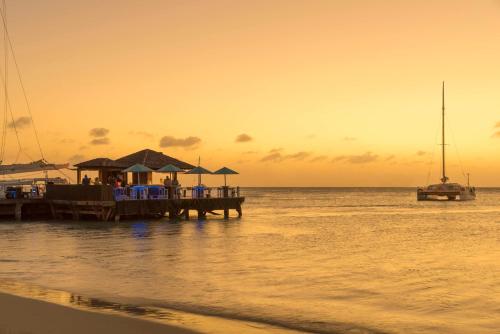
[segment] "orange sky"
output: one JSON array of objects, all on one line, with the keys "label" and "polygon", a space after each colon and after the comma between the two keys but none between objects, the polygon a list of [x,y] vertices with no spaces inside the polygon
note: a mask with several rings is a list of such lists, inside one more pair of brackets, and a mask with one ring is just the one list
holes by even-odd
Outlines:
[{"label": "orange sky", "polygon": [[[452,180],[463,181],[459,160],[476,185],[500,186],[500,136],[494,137],[500,117],[500,1],[482,0],[403,1],[399,0],[289,1],[152,1],[7,0],[9,29],[46,156],[49,161],[79,161],[100,156],[117,157],[147,147],[195,163],[200,155],[205,168],[216,169],[224,165],[241,172],[232,182],[249,186],[412,186],[426,183],[430,169],[432,182],[439,179],[438,138],[441,80],[447,81],[447,104],[449,116],[449,171]],[[28,116],[11,61],[9,68],[9,87],[14,117]],[[28,124],[21,129],[23,148],[30,156],[38,158],[32,127]],[[15,160],[18,150],[13,131],[8,131],[5,164]],[[242,134],[248,135],[247,141],[237,143],[236,138]],[[219,178],[211,177],[206,181],[217,183]]]}]

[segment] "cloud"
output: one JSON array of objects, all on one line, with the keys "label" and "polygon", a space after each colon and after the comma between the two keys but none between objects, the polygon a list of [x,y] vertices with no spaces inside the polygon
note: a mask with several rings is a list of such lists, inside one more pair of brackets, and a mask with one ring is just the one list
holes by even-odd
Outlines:
[{"label": "cloud", "polygon": [[356,141],[358,139],[354,137],[345,136],[347,137],[345,137],[341,140],[345,141],[349,141],[348,142],[352,141]]},{"label": "cloud", "polygon": [[429,154],[425,151],[420,150],[416,152],[416,155],[419,156],[423,156]]},{"label": "cloud", "polygon": [[395,157],[395,155],[391,155],[387,156],[384,160],[386,161],[390,161],[394,159]]},{"label": "cloud", "polygon": [[104,138],[96,138],[90,141],[90,144],[93,145],[106,145],[110,144],[110,139],[106,137],[102,137]]},{"label": "cloud", "polygon": [[277,162],[282,161],[283,157],[281,153],[279,152],[274,152],[265,156],[260,160],[263,162]]},{"label": "cloud", "polygon": [[243,154],[255,154],[259,152],[256,151],[247,151],[243,152]]},{"label": "cloud", "polygon": [[93,137],[104,137],[109,133],[109,129],[103,128],[94,128],[89,131],[89,135]]},{"label": "cloud", "polygon": [[[500,138],[500,130],[496,130],[491,137],[494,138]],[[500,128],[500,122],[497,122],[494,127],[494,129],[496,129]]]},{"label": "cloud", "polygon": [[313,162],[318,162],[326,160],[328,157],[324,155],[319,155],[321,156],[317,156],[311,159],[310,162],[315,163]]},{"label": "cloud", "polygon": [[316,135],[314,134],[310,134],[306,136],[306,139],[312,139],[316,138]]},{"label": "cloud", "polygon": [[367,152],[361,155],[355,155],[349,156],[347,160],[351,163],[356,164],[362,164],[372,162],[378,160],[378,155],[372,154],[371,152]]},{"label": "cloud", "polygon": [[235,142],[239,143],[248,142],[252,141],[254,139],[249,135],[244,133],[239,135],[238,135],[235,140]]},{"label": "cloud", "polygon": [[333,158],[332,161],[333,162],[345,161],[345,162],[353,164],[363,164],[373,162],[377,160],[378,160],[379,156],[370,152],[366,152],[366,153],[359,155],[344,155]]},{"label": "cloud", "polygon": [[73,164],[81,162],[85,159],[85,156],[80,154],[76,154],[71,156],[67,160]]},{"label": "cloud", "polygon": [[7,124],[9,128],[14,128],[18,130],[26,127],[31,124],[31,118],[29,117],[20,117]]},{"label": "cloud", "polygon": [[191,136],[184,138],[175,138],[171,136],[165,136],[160,139],[160,143],[159,146],[164,148],[165,147],[183,147],[188,148],[193,147],[201,143],[201,139],[197,137]]},{"label": "cloud", "polygon": [[269,151],[269,153],[261,159],[261,161],[266,162],[280,162],[286,160],[303,160],[311,156],[311,153],[302,151],[296,153],[284,155],[282,153],[283,149],[281,148],[277,148]]},{"label": "cloud", "polygon": [[63,138],[59,140],[59,143],[64,144],[69,144],[77,142],[73,139],[69,138]]},{"label": "cloud", "polygon": [[296,152],[298,153],[291,154],[284,156],[284,159],[304,160],[306,158],[312,155],[310,154],[312,153],[302,151],[300,152]]}]

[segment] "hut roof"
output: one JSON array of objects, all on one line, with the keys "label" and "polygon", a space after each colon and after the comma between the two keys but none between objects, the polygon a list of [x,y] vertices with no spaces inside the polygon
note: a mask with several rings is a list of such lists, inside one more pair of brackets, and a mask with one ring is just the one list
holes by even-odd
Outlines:
[{"label": "hut roof", "polygon": [[80,168],[100,168],[104,167],[117,168],[124,168],[128,167],[121,164],[114,160],[107,158],[97,158],[90,160],[79,163],[74,165],[75,167]]},{"label": "hut roof", "polygon": [[161,152],[157,152],[149,149],[145,149],[129,155],[119,158],[115,162],[126,167],[131,166],[135,164],[141,164],[146,166],[152,169],[158,169],[166,165],[171,164],[176,166],[182,169],[191,169],[195,167],[190,164],[166,155]]}]

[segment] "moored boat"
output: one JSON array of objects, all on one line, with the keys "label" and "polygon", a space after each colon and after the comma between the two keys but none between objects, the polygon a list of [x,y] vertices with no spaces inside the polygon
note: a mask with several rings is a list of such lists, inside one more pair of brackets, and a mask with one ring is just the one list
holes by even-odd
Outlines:
[{"label": "moored boat", "polygon": [[445,151],[445,85],[443,81],[442,90],[442,140],[441,144],[442,148],[442,172],[441,183],[433,184],[423,187],[419,187],[417,190],[417,201],[430,200],[457,200],[461,201],[472,200],[476,199],[476,192],[475,187],[471,187],[468,178],[467,185],[462,185],[458,183],[449,183],[449,178],[446,176]]}]

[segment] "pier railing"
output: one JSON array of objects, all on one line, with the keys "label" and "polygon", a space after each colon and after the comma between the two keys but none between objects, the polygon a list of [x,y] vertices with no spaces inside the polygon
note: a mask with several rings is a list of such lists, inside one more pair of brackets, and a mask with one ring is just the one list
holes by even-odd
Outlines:
[{"label": "pier railing", "polygon": [[30,199],[43,198],[51,200],[90,201],[113,201],[136,200],[182,199],[217,198],[236,198],[241,196],[239,187],[207,187],[203,186],[185,187],[168,187],[161,185],[134,185],[123,187],[114,187],[110,185],[68,185],[49,184],[44,188],[36,188],[36,191],[31,190],[27,192],[16,189],[17,193],[13,195],[9,193],[7,199],[11,198],[16,199]]},{"label": "pier railing", "polygon": [[200,198],[231,198],[240,197],[240,187],[206,187],[202,186],[188,187],[167,187],[155,185],[136,185],[138,186],[117,187],[113,189],[115,201],[134,200],[146,200],[167,199]]}]

